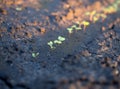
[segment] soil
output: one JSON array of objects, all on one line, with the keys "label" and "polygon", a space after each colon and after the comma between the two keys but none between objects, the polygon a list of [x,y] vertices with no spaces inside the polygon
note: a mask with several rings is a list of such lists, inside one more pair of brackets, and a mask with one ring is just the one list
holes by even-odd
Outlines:
[{"label": "soil", "polygon": [[[0,0],[0,89],[120,89],[120,11],[112,11],[104,12],[103,9],[108,6],[115,2],[115,0]],[[97,21],[93,21],[93,15],[87,16],[84,14],[87,12],[91,12],[94,11],[102,15],[104,14],[107,18],[100,17]],[[55,44],[53,50],[48,44],[48,42],[56,40],[60,36],[65,37],[65,41],[60,44]],[[83,28],[80,30],[75,30],[70,34],[67,29],[74,25],[80,26]],[[77,24],[78,21],[87,21],[91,24],[88,26]]]}]

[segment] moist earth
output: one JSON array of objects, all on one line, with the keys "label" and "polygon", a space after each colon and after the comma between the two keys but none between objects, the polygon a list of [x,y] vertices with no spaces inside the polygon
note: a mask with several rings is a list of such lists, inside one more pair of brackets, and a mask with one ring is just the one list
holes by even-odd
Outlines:
[{"label": "moist earth", "polygon": [[[100,18],[97,22],[92,22],[91,18],[87,17],[84,13],[90,11],[96,10],[98,12],[102,12],[102,8],[112,4],[116,0],[0,0],[0,89],[120,89],[120,11],[109,13],[104,13],[108,16],[104,19]],[[86,20],[90,22],[90,25],[86,27],[82,25],[82,29],[77,31],[76,30],[71,33],[68,32],[67,28],[70,28],[73,24],[78,25],[75,21],[82,21]],[[65,38],[65,40],[61,45],[54,44],[55,48],[53,50],[48,44],[49,40],[50,41],[56,40],[59,35]]]}]

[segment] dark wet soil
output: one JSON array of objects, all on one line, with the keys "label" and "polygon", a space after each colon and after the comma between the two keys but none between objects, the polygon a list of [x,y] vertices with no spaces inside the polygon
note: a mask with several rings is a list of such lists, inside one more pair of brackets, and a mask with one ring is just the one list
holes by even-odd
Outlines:
[{"label": "dark wet soil", "polygon": [[[115,0],[0,0],[0,89],[120,89],[120,12],[119,10],[115,12],[111,11],[105,13],[101,9],[112,4]],[[79,26],[80,25],[75,22],[79,21],[83,21],[86,20],[90,22],[90,25],[86,27],[81,25],[82,29],[77,31],[75,30],[71,34],[66,30],[75,24]],[[103,13],[108,17],[104,18],[100,18],[95,22],[92,21],[91,17],[85,15],[84,13],[95,10],[99,13]],[[59,35],[65,38],[65,40],[61,45],[54,44],[55,48],[51,49],[47,42],[51,41],[56,40]]]}]

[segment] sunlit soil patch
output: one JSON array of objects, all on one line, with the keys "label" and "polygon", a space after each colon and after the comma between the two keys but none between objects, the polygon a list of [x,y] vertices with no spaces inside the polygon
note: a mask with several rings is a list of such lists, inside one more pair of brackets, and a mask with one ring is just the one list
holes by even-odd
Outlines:
[{"label": "sunlit soil patch", "polygon": [[[62,16],[63,18],[62,22],[60,23],[69,23],[67,24],[71,23],[69,24],[74,23],[72,24],[77,23],[79,25],[79,29],[82,29],[81,25],[82,26],[83,24],[83,29],[85,29],[88,25],[89,27],[90,23],[94,23],[98,21],[103,22],[104,22],[104,21],[107,17],[107,15],[114,13],[118,11],[119,11],[120,1],[118,0],[115,1],[111,4],[106,6],[102,6],[102,5],[103,4],[98,1],[94,3],[90,6],[85,7],[83,6],[79,8],[80,7],[77,7],[73,6],[73,3],[72,6],[72,7],[76,7],[73,9],[71,8],[70,7],[70,6],[67,4],[64,5],[65,9],[67,7],[68,10],[68,6],[70,9],[69,10],[69,11],[66,15]],[[66,29],[70,32],[68,33],[72,33],[72,29],[73,31],[72,27],[74,26],[74,25],[69,28]],[[76,2],[74,1],[73,1],[74,3]],[[77,29],[76,27],[75,29]]]},{"label": "sunlit soil patch", "polygon": [[[69,24],[66,27],[69,25],[70,25],[77,22],[81,22],[85,20],[92,22],[101,21],[102,21],[107,18],[107,15],[110,14],[117,12],[119,9],[120,1],[118,0],[114,1],[116,0],[110,0],[108,4],[107,0],[103,1],[104,2],[100,1],[102,2],[98,1],[95,1],[93,4],[85,6],[85,3],[90,1],[87,0],[86,2],[81,0],[81,1],[74,0],[70,1],[68,0],[68,2],[66,1],[67,2],[63,4],[63,8],[65,9],[65,12],[63,10],[63,13],[57,13],[60,11],[52,13],[52,15],[58,16],[59,15],[62,20],[59,21],[59,24],[63,25],[63,26],[67,24]],[[67,13],[64,13],[66,12],[67,10]]]},{"label": "sunlit soil patch", "polygon": [[21,8],[27,7],[31,7],[37,9],[43,8],[47,7],[48,4],[54,0],[1,0],[0,3],[5,4],[7,6],[16,6],[18,11],[18,7]]}]

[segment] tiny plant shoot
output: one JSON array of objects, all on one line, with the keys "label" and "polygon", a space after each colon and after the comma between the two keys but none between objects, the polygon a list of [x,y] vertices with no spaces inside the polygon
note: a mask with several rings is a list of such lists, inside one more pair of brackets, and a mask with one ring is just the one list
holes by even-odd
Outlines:
[{"label": "tiny plant shoot", "polygon": [[32,53],[32,57],[34,57],[34,58],[38,56],[39,55],[38,51],[37,53]]},{"label": "tiny plant shoot", "polygon": [[119,6],[120,4],[120,0],[115,0],[115,2],[111,5],[110,5],[107,7],[103,9],[104,13],[110,14],[115,12],[119,10],[120,10]]},{"label": "tiny plant shoot", "polygon": [[56,48],[53,46],[53,42],[51,41],[50,40],[47,44],[49,45],[51,49],[52,49]]},{"label": "tiny plant shoot", "polygon": [[67,28],[67,29],[69,33],[69,34],[73,33],[73,30],[81,30],[82,28],[81,27],[77,27],[77,25],[74,25],[69,28]]},{"label": "tiny plant shoot", "polygon": [[61,41],[65,41],[65,38],[61,36],[58,36],[58,40]]},{"label": "tiny plant shoot", "polygon": [[73,33],[73,29],[71,28],[67,28],[67,29],[70,34]]},{"label": "tiny plant shoot", "polygon": [[57,44],[62,44],[62,42],[58,40],[54,40],[54,43]]},{"label": "tiny plant shoot", "polygon": [[59,35],[57,40],[49,41],[48,44],[52,50],[53,49],[56,48],[52,45],[57,44],[62,44],[63,41],[65,41],[65,37],[60,36]]},{"label": "tiny plant shoot", "polygon": [[21,7],[17,7],[16,10],[18,11],[22,11],[22,8]]},{"label": "tiny plant shoot", "polygon": [[87,21],[83,21],[82,23],[85,27],[90,25],[91,24]]}]

